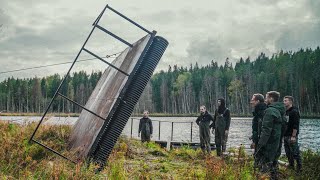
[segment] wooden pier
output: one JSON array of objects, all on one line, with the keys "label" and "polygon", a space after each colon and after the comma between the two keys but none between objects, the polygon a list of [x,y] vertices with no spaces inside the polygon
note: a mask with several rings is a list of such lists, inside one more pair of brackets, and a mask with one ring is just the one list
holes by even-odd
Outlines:
[{"label": "wooden pier", "polygon": [[[169,148],[170,146],[170,149],[180,148],[184,146],[188,146],[190,148],[195,149],[200,148],[200,143],[196,142],[185,142],[171,141],[173,142],[167,141],[162,141],[156,140],[155,143],[159,144],[162,148],[168,147],[168,143],[170,143]],[[215,143],[210,143],[211,149],[211,150],[215,150],[216,148]]]}]

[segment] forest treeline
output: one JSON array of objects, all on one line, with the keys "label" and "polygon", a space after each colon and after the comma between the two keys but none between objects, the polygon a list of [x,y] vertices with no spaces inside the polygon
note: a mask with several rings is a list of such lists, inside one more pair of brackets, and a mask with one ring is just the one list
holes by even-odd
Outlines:
[{"label": "forest treeline", "polygon": [[[153,75],[135,108],[135,113],[141,113],[145,108],[154,113],[179,114],[190,114],[197,113],[200,105],[205,104],[212,113],[216,107],[216,100],[221,97],[226,98],[227,105],[233,114],[240,115],[249,115],[252,111],[249,104],[252,94],[257,93],[265,94],[271,90],[276,90],[280,92],[282,97],[285,95],[294,95],[296,107],[297,105],[303,115],[319,115],[320,111],[320,47],[314,49],[302,49],[296,52],[288,52],[282,51],[269,57],[262,53],[254,60],[247,58],[241,58],[234,64],[230,63],[228,57],[224,64],[219,66],[218,63],[212,60],[208,65],[200,67],[197,63],[188,65],[183,67],[173,66],[169,66],[168,70],[159,72]],[[40,78],[17,79],[12,77],[0,82],[0,111],[15,112],[33,112],[40,113],[44,112],[52,97],[59,85],[63,77],[57,74],[51,76]],[[80,104],[85,104],[102,73],[103,72],[95,72],[89,73],[83,71],[76,72],[67,77],[66,82],[62,87],[61,93]],[[79,113],[81,108],[59,97],[54,102],[49,112]]]}]

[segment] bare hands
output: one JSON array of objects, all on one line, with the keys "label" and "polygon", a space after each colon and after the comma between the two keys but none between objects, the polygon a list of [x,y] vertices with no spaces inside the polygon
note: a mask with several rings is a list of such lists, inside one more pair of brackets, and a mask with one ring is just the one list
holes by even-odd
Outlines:
[{"label": "bare hands", "polygon": [[251,149],[255,149],[255,145],[256,147],[255,143],[252,143],[250,146]]},{"label": "bare hands", "polygon": [[291,136],[290,140],[292,142],[290,143],[295,143],[296,141],[296,137],[295,136]]}]

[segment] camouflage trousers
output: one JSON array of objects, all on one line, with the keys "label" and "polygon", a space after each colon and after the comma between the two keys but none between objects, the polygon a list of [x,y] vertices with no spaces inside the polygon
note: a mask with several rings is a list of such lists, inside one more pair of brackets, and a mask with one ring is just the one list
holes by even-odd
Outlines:
[{"label": "camouflage trousers", "polygon": [[210,138],[210,129],[209,124],[204,122],[200,122],[199,127],[200,142],[200,146],[203,152],[206,152],[210,154],[211,153]]},{"label": "camouflage trousers", "polygon": [[141,134],[141,141],[144,142],[150,142],[151,138],[150,133],[146,133],[142,131]]},{"label": "camouflage trousers", "polygon": [[227,134],[224,127],[217,127],[215,130],[215,142],[217,153],[218,157],[219,156],[224,152],[226,151],[226,146],[228,138],[228,132]]}]

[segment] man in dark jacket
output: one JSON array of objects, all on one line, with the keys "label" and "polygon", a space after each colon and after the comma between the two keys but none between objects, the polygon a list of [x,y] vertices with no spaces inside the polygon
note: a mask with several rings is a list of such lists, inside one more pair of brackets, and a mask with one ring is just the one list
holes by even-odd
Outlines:
[{"label": "man in dark jacket", "polygon": [[267,107],[267,106],[264,102],[264,97],[262,94],[258,94],[258,93],[253,95],[250,103],[254,109],[253,113],[252,128],[252,134],[251,139],[252,141],[251,148],[255,149],[254,150],[254,163],[255,167],[259,166],[260,164],[261,157],[259,155],[261,154],[256,154],[257,152],[257,145],[260,137],[261,131],[262,121],[264,114],[265,110]]},{"label": "man in dark jacket", "polygon": [[197,118],[196,122],[199,127],[200,140],[200,144],[201,148],[204,153],[207,151],[207,152],[209,155],[211,151],[210,140],[210,127],[212,127],[212,123],[210,126],[210,122],[213,121],[213,117],[207,111],[205,106],[200,106],[200,113],[201,113],[199,117]]},{"label": "man in dark jacket", "polygon": [[216,109],[215,113],[213,126],[212,126],[215,130],[215,143],[218,157],[219,156],[221,156],[221,148],[224,153],[226,150],[226,146],[228,135],[230,124],[231,119],[230,114],[230,112],[228,108],[226,108],[225,101],[223,98],[219,98],[217,102],[218,104],[218,109]]},{"label": "man in dark jacket", "polygon": [[286,108],[286,114],[288,121],[287,129],[285,133],[284,134],[284,144],[286,155],[288,159],[289,163],[289,167],[294,170],[294,160],[296,160],[297,164],[297,169],[295,171],[300,172],[302,167],[302,163],[300,153],[298,142],[299,127],[300,121],[300,115],[299,111],[297,107],[293,106],[293,102],[294,100],[292,96],[285,96],[283,101]]},{"label": "man in dark jacket", "polygon": [[277,166],[278,165],[274,164],[277,154],[279,147],[281,135],[282,121],[282,117],[285,113],[285,108],[283,102],[278,102],[280,97],[280,93],[275,91],[271,91],[266,94],[265,102],[269,107],[265,110],[265,114],[263,118],[261,129],[261,133],[257,149],[258,153],[261,153],[262,171],[265,172],[269,172],[271,179],[277,179],[278,176],[277,171]]},{"label": "man in dark jacket", "polygon": [[144,111],[143,118],[140,119],[138,135],[140,138],[140,132],[141,134],[141,141],[144,142],[146,141],[149,142],[152,136],[153,132],[153,128],[151,119],[149,117],[149,113],[148,111]]}]

